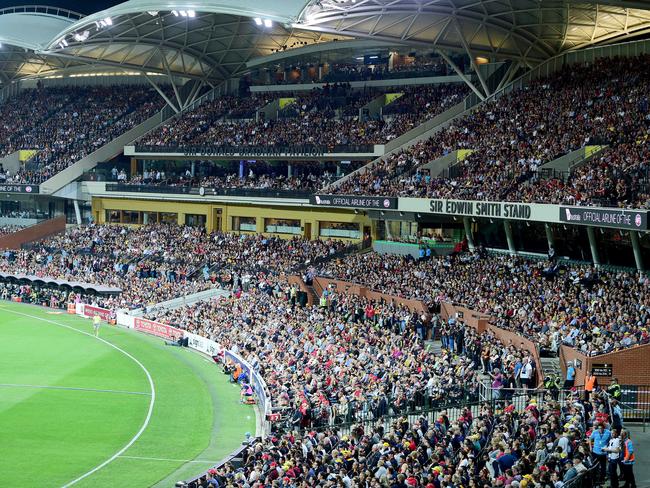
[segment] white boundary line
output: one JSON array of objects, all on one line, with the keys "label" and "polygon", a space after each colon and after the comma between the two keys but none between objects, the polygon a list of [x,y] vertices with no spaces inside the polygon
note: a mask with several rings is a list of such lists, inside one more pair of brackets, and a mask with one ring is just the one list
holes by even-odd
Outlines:
[{"label": "white boundary line", "polygon": [[190,460],[174,459],[151,457],[129,456],[119,456],[120,458],[125,459],[137,460],[156,461],[176,462],[189,463],[211,464],[216,465],[219,461],[207,460]]},{"label": "white boundary line", "polygon": [[0,388],[20,388],[43,389],[74,391],[88,392],[121,394],[138,395],[149,396],[150,392],[140,392],[119,390],[86,388],[80,387],[57,386],[43,385],[21,384],[0,384]]},{"label": "white boundary line", "polygon": [[[151,392],[151,396],[147,415],[143,424],[139,430],[131,440],[121,449],[108,459],[89,471],[77,478],[65,484],[62,488],[67,488],[73,485],[98,471],[113,461],[120,456],[135,443],[147,427],[151,418],[156,397],[154,383],[149,372],[141,362],[126,351],[102,338],[98,337],[96,339],[121,352],[135,362],[144,372],[149,382]],[[5,309],[7,312],[27,317],[44,322],[50,323],[94,338],[94,334],[80,330],[68,325],[51,320],[36,316],[12,310]]]}]

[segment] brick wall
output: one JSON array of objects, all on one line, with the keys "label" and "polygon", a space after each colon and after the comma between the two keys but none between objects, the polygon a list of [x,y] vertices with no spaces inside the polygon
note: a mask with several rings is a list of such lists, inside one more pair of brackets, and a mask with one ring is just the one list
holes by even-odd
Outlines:
[{"label": "brick wall", "polygon": [[314,298],[312,293],[308,286],[304,283],[301,276],[293,275],[289,275],[285,277],[290,285],[297,285],[300,290],[306,293],[307,297],[307,303],[310,307],[314,305]]},{"label": "brick wall", "polygon": [[428,314],[428,309],[421,301],[405,299],[400,297],[377,292],[360,285],[349,282],[320,277],[314,278],[314,289],[318,295],[331,284],[335,284],[338,291],[365,297],[374,300],[383,300],[388,303],[394,303],[404,305],[413,311],[420,313]]},{"label": "brick wall", "polygon": [[[576,367],[576,385],[584,384],[584,379],[587,372],[592,370],[591,369],[594,364],[600,365],[603,364],[611,365],[613,374],[622,385],[650,385],[650,344],[646,344],[602,355],[591,357],[586,356],[578,351],[568,346],[562,346],[561,352],[562,368],[564,373],[566,369],[566,362],[573,361],[577,359],[582,363],[580,367]],[[599,384],[604,385],[610,383],[611,377],[598,377]]]},{"label": "brick wall", "polygon": [[55,218],[45,221],[5,236],[0,237],[0,249],[20,249],[22,245],[32,242],[40,240],[53,235],[65,232],[66,224],[66,220],[65,216]]},{"label": "brick wall", "polygon": [[456,314],[463,314],[459,318],[466,325],[475,329],[480,333],[485,331],[489,331],[503,343],[507,346],[513,345],[516,348],[525,350],[530,353],[534,360],[537,367],[537,376],[538,384],[543,383],[543,377],[541,369],[541,360],[535,343],[528,339],[514,332],[499,328],[491,324],[491,316],[460,306],[456,306],[450,303],[441,303],[441,316],[442,320],[447,320],[451,316],[456,316]]}]

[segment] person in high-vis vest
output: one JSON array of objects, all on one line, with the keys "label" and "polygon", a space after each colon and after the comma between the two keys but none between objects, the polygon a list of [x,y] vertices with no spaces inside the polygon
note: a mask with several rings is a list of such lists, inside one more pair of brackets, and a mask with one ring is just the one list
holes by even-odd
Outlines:
[{"label": "person in high-vis vest", "polygon": [[616,400],[620,400],[622,396],[622,392],[621,387],[618,383],[617,378],[613,377],[608,387],[607,388],[607,392],[612,398]]},{"label": "person in high-vis vest", "polygon": [[585,379],[585,401],[589,401],[591,395],[597,386],[597,377],[592,374],[593,373],[587,373]]},{"label": "person in high-vis vest", "polygon": [[559,395],[560,383],[560,379],[557,375],[549,374],[544,378],[544,388],[552,395],[553,399],[557,401]]},{"label": "person in high-vis vest", "polygon": [[326,308],[327,306],[327,298],[325,294],[323,294],[320,298],[320,308]]},{"label": "person in high-vis vest", "polygon": [[635,478],[633,470],[635,459],[635,455],[633,443],[630,438],[627,430],[621,430],[621,439],[623,456],[621,460],[621,469],[624,482],[623,488],[636,488]]}]

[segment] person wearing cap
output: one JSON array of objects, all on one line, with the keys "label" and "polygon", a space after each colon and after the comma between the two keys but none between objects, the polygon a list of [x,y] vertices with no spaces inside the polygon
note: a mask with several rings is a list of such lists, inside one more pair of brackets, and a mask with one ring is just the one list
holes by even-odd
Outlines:
[{"label": "person wearing cap", "polygon": [[574,387],[575,381],[576,371],[574,366],[572,362],[568,362],[566,365],[567,369],[566,372],[566,376],[563,388],[565,390],[569,390]]},{"label": "person wearing cap", "polygon": [[602,449],[608,445],[611,435],[611,431],[605,428],[604,423],[601,423],[594,429],[589,438],[592,451],[595,461],[599,466],[598,471],[599,479],[604,480],[606,476],[607,455]]},{"label": "person wearing cap", "polygon": [[614,399],[620,401],[622,394],[621,386],[619,385],[616,377],[612,377],[611,381],[607,388],[607,394],[611,396]]},{"label": "person wearing cap", "polygon": [[553,399],[557,401],[559,394],[560,378],[556,374],[549,374],[545,376],[544,381],[544,387],[551,395]]},{"label": "person wearing cap", "polygon": [[633,468],[635,460],[635,452],[633,443],[629,436],[629,432],[625,429],[621,431],[621,442],[623,451],[623,455],[620,465],[625,484],[624,484],[623,488],[636,488],[635,476],[634,475]]},{"label": "person wearing cap", "polygon": [[586,468],[583,463],[582,456],[578,454],[574,458],[571,467],[568,469],[563,478],[563,483],[567,483],[571,480],[577,477],[578,475],[586,470]]}]

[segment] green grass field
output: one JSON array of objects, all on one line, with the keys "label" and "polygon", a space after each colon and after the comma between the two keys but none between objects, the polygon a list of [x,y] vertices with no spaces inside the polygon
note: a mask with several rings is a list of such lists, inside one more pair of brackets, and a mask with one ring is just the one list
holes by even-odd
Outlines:
[{"label": "green grass field", "polygon": [[105,325],[100,330],[100,340],[93,337],[91,322],[71,315],[54,313],[43,308],[0,301],[0,486],[24,487],[31,486],[127,487],[173,486],[176,481],[199,474],[240,446],[246,432],[255,433],[255,416],[253,408],[239,404],[239,392],[210,360],[189,350],[166,346],[162,340],[131,331]]}]

